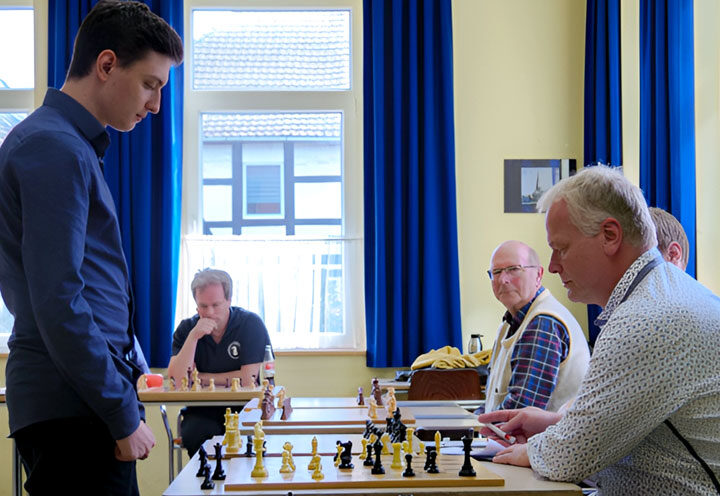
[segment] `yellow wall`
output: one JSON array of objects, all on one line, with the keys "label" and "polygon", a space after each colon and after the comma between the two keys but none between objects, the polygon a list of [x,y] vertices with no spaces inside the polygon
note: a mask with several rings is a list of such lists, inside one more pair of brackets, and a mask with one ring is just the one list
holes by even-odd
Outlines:
[{"label": "yellow wall", "polygon": [[[503,240],[519,239],[535,247],[546,266],[550,252],[546,244],[543,214],[503,214],[503,159],[541,158],[575,158],[580,164],[582,155],[585,2],[574,0],[515,0],[508,2],[481,0],[454,0],[453,7],[455,130],[460,278],[464,343],[475,331],[484,334],[484,347],[491,346],[504,308],[494,298],[486,272],[492,250]],[[544,283],[561,301],[566,302],[583,327],[587,321],[584,306],[569,303],[557,276],[545,272]]]},{"label": "yellow wall", "polygon": [[695,96],[697,199],[697,242],[698,280],[717,294],[720,294],[720,258],[717,254],[720,243],[720,223],[717,219],[717,212],[720,212],[720,196],[716,193],[720,184],[720,36],[717,31],[720,24],[720,3],[715,0],[695,0]]}]

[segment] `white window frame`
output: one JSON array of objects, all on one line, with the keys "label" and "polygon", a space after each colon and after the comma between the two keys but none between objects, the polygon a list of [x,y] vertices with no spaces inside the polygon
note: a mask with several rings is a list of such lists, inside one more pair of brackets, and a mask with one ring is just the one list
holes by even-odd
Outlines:
[{"label": "white window frame", "polygon": [[[19,0],[0,0],[0,9],[25,8],[33,8],[34,12],[34,89],[10,89],[0,90],[0,112],[6,113],[21,112],[30,113],[42,104],[47,88],[47,70],[48,10],[47,1]],[[7,343],[10,333],[0,332],[0,353],[8,353]]]},{"label": "white window frame", "polygon": [[[176,323],[196,312],[189,289],[193,275],[188,265],[188,243],[205,243],[210,238],[202,235],[202,219],[200,215],[202,200],[199,139],[201,124],[201,112],[343,112],[343,204],[344,234],[337,239],[344,241],[343,268],[345,281],[344,300],[344,329],[348,339],[339,347],[321,342],[307,349],[321,351],[336,350],[365,351],[363,231],[363,200],[362,90],[362,0],[268,0],[260,3],[252,0],[186,0],[184,6],[184,27],[186,52],[184,74],[183,193],[181,230],[182,240],[176,311]],[[263,10],[310,10],[351,9],[351,89],[331,91],[195,91],[192,85],[192,9],[206,9]],[[282,343],[273,344],[276,350],[283,350]]]}]

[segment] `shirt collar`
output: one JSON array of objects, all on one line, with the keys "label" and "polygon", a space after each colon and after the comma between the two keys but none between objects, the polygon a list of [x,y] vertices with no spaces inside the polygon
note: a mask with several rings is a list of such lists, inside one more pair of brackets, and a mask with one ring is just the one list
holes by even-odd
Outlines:
[{"label": "shirt collar", "polygon": [[516,316],[514,318],[509,311],[506,311],[503,317],[503,321],[508,323],[510,326],[510,330],[507,335],[508,337],[512,335],[517,329],[523,321],[525,317],[531,306],[537,297],[543,292],[545,288],[541,286],[531,300],[518,311]]},{"label": "shirt collar", "polygon": [[631,264],[613,290],[607,304],[594,321],[597,326],[602,327],[610,318],[619,305],[624,301],[627,292],[634,289],[634,281],[643,271],[646,266],[661,255],[657,248],[652,248],[644,253]]},{"label": "shirt collar", "polygon": [[88,141],[91,145],[99,158],[103,157],[106,150],[110,143],[109,135],[106,129],[87,109],[69,95],[53,88],[49,88],[44,99],[44,105],[60,110]]}]

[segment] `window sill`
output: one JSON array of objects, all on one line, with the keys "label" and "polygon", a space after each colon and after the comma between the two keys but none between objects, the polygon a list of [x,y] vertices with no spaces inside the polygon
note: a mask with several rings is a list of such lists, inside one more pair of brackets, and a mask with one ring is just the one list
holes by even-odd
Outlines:
[{"label": "window sill", "polygon": [[297,350],[273,350],[276,357],[277,356],[366,356],[366,350],[338,349],[319,349],[315,350],[307,349],[299,349]]}]

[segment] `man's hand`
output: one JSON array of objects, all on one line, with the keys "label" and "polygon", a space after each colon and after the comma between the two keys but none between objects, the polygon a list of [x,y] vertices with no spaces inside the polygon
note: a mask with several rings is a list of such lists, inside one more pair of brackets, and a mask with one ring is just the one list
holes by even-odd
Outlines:
[{"label": "man's hand", "polygon": [[527,444],[515,444],[497,453],[492,460],[495,463],[508,464],[526,467],[531,467],[527,453]]},{"label": "man's hand", "polygon": [[[498,426],[505,432],[516,437],[516,442],[521,443],[526,443],[527,439],[538,433],[543,432],[547,427],[556,423],[562,418],[562,415],[555,412],[550,412],[534,407],[526,407],[526,408],[514,410],[499,410],[484,414],[478,416],[478,421],[482,423],[488,423],[505,422]],[[484,428],[479,432],[483,435],[501,441],[496,434],[488,428]]]},{"label": "man's hand", "polygon": [[217,329],[217,324],[214,320],[207,318],[200,318],[195,326],[191,331],[191,333],[196,340],[198,340],[207,335],[210,334]]},{"label": "man's hand", "polygon": [[150,428],[141,420],[139,426],[130,436],[116,441],[115,454],[115,458],[121,461],[133,461],[139,459],[146,459],[150,451],[155,446],[155,438]]}]

